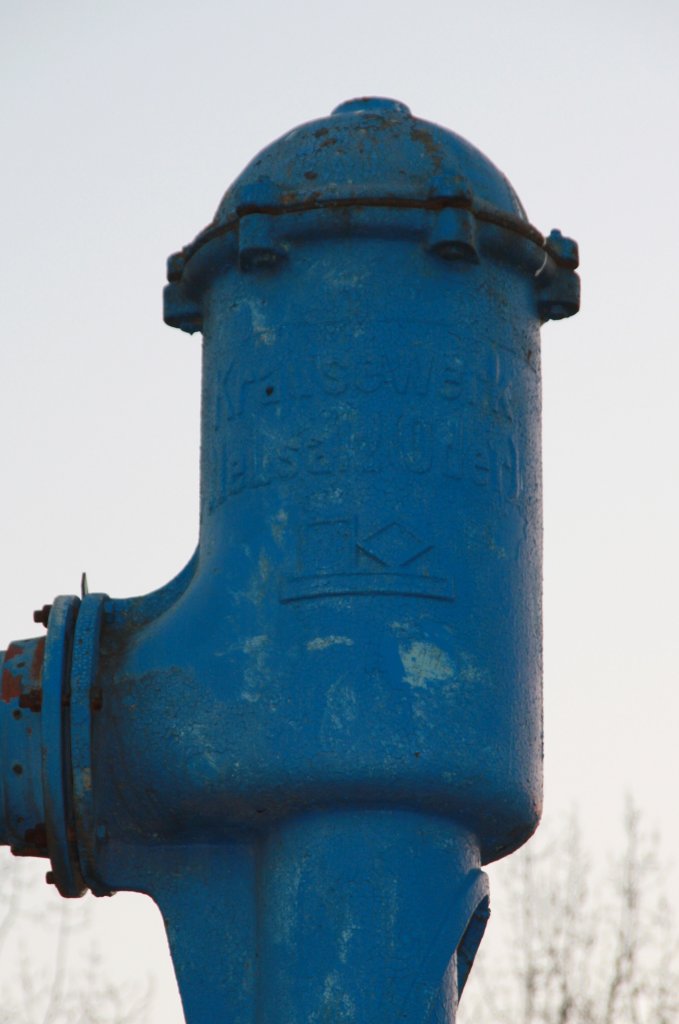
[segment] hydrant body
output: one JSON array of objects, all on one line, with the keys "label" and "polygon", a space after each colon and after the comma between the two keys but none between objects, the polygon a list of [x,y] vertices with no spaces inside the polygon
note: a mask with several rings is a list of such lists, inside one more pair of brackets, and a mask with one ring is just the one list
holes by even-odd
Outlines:
[{"label": "hydrant body", "polygon": [[508,182],[480,153],[449,132],[415,119],[395,101],[369,100],[346,103],[329,118],[303,126],[262,152],[227,193],[211,226],[169,262],[166,321],[204,336],[200,543],[195,557],[173,583],[146,598],[112,600],[102,594],[56,600],[46,639],[12,646],[6,654],[2,696],[5,753],[28,767],[19,777],[6,776],[0,838],[20,852],[50,853],[56,883],[65,895],[131,889],[149,893],[163,910],[188,1024],[223,1019],[238,1021],[450,1021],[487,918],[487,884],[479,866],[516,849],[538,825],[541,797],[541,709],[540,322],[578,309],[575,246],[555,232],[547,242],[530,226]]}]

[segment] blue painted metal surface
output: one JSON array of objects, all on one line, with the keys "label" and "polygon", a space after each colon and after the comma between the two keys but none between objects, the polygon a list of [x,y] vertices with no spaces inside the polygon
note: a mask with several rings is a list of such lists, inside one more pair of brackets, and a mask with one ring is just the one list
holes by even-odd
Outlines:
[{"label": "blue painted metal surface", "polygon": [[56,599],[45,639],[12,644],[5,655],[1,705],[0,838],[18,853],[50,856],[53,880],[65,897],[127,889],[149,893],[163,912],[188,1022],[392,1022],[451,1021],[488,916],[488,886],[479,866],[515,850],[537,827],[541,797],[541,687],[540,322],[573,314],[578,309],[577,246],[558,232],[539,235],[503,175],[471,145],[387,99],[344,103],[328,118],[301,126],[258,155],[226,194],[211,225],[168,263],[166,322],[204,335],[201,528],[199,551],[175,581],[152,595],[123,601],[100,595]]}]

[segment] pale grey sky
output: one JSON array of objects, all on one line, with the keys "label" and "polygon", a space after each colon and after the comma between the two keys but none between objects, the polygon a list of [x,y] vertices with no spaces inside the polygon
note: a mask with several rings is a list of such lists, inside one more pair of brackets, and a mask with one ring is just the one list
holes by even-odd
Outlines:
[{"label": "pale grey sky", "polygon": [[[557,818],[575,803],[596,846],[614,843],[624,793],[629,790],[663,831],[668,850],[679,841],[676,803],[679,634],[677,627],[678,353],[675,302],[679,224],[678,61],[679,7],[673,0],[541,2],[324,2],[125,0],[4,3],[0,3],[0,58],[2,93],[2,390],[0,434],[3,487],[0,642],[35,633],[30,611],[60,593],[76,592],[84,568],[93,588],[119,596],[142,593],[167,581],[191,554],[197,534],[199,342],[161,324],[164,260],[209,221],[225,188],[259,148],[301,121],[326,114],[341,100],[370,93],[401,98],[418,115],[456,130],[484,151],[510,178],[539,230],[558,227],[581,243],[583,302],[579,317],[544,328],[546,811]],[[98,903],[112,963],[163,958],[158,920],[128,897]],[[171,995],[158,1001],[157,1021],[181,1021]]]}]

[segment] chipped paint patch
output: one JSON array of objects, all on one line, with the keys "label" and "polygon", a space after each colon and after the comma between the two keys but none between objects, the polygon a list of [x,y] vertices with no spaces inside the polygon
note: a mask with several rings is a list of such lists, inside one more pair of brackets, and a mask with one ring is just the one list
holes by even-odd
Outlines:
[{"label": "chipped paint patch", "polygon": [[277,544],[281,545],[284,540],[285,531],[288,521],[288,515],[285,509],[281,508],[271,522],[271,532]]},{"label": "chipped paint patch", "polygon": [[247,590],[243,593],[253,604],[257,605],[261,604],[269,588],[269,579],[272,567],[272,564],[263,549],[259,554],[257,562],[257,568],[250,578],[250,584]]},{"label": "chipped paint patch", "polygon": [[340,934],[338,952],[339,958],[342,963],[346,963],[350,944],[354,934],[358,930],[356,924],[349,920],[349,921],[342,930]]},{"label": "chipped paint patch", "polygon": [[242,647],[243,652],[251,656],[251,660],[245,666],[243,676],[244,687],[240,696],[251,704],[259,700],[268,678],[268,649],[271,640],[265,633],[244,639]]},{"label": "chipped paint patch", "polygon": [[353,646],[354,642],[351,638],[342,636],[331,635],[323,637],[317,637],[307,642],[306,647],[308,651],[323,650],[329,647],[338,645]]},{"label": "chipped paint patch", "polygon": [[435,645],[419,641],[415,641],[408,645],[399,645],[399,653],[404,669],[404,679],[412,688],[425,688],[429,682],[437,682],[452,679],[454,675],[453,665],[447,653]]},{"label": "chipped paint patch", "polygon": [[[322,1019],[332,1018],[337,1021],[344,1022],[356,1020],[356,1008],[355,1003],[349,993],[343,990],[341,977],[337,971],[332,971],[325,977],[322,995],[322,1005],[325,1012],[322,1015]],[[317,1020],[320,1015],[315,1013],[312,1018]]]},{"label": "chipped paint patch", "polygon": [[394,621],[389,624],[390,629],[396,634],[403,638],[409,634],[412,634],[414,626],[413,621]]},{"label": "chipped paint patch", "polygon": [[267,556],[264,551],[261,550],[258,561],[258,566],[261,579],[265,585],[268,581],[271,569],[271,564]]},{"label": "chipped paint patch", "polygon": [[321,724],[321,738],[324,745],[330,749],[337,741],[338,735],[344,734],[353,727],[358,714],[357,697],[350,683],[341,679],[327,689],[326,704]]},{"label": "chipped paint patch", "polygon": [[269,641],[269,637],[266,635],[257,635],[246,639],[243,643],[243,649],[244,653],[250,653],[261,650]]},{"label": "chipped paint patch", "polygon": [[268,317],[260,302],[256,301],[248,303],[249,307],[255,343],[257,347],[263,345],[270,347],[275,344],[276,336]]}]

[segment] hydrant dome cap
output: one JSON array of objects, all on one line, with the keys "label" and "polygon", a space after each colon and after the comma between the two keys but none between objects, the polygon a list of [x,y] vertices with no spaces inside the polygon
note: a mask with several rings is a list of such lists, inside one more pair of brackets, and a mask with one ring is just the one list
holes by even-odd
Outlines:
[{"label": "hydrant dome cap", "polygon": [[368,202],[421,203],[429,199],[454,197],[470,205],[488,207],[526,223],[526,213],[508,180],[478,149],[451,131],[412,116],[407,106],[396,100],[376,97],[352,99],[339,105],[330,116],[300,125],[265,148],[250,162],[223,197],[210,229],[223,228],[249,208],[298,209],[307,205],[331,205],[335,202]]},{"label": "hydrant dome cap", "polygon": [[347,113],[385,111],[389,111],[396,112],[411,116],[410,108],[405,104],[400,101],[388,98],[380,97],[361,97],[343,102],[333,109],[332,115]]}]

